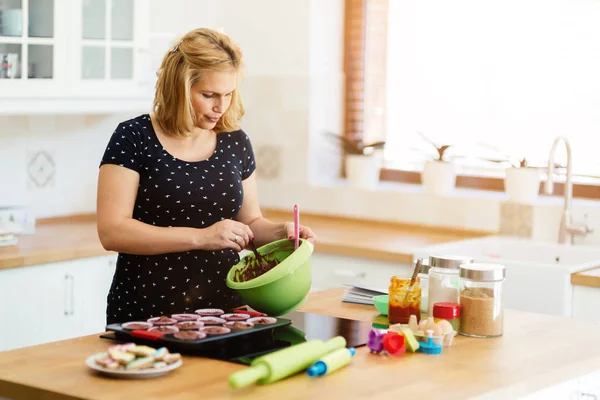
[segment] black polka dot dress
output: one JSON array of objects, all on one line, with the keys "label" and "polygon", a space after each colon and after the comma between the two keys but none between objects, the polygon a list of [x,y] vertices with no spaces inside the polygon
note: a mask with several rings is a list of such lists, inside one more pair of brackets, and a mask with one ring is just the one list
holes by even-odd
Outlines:
[{"label": "black polka dot dress", "polygon": [[[243,130],[219,133],[215,151],[208,159],[196,162],[187,162],[170,155],[161,145],[152,126],[150,116],[146,114],[119,124],[109,141],[100,165],[115,164],[138,172],[140,176],[138,191],[132,218],[148,224],[163,227],[183,227],[206,228],[223,219],[234,219],[242,205],[243,195],[242,181],[251,175],[256,167],[251,142]],[[110,290],[107,297],[107,324],[136,320],[145,320],[154,316],[191,312],[199,308],[231,308],[242,304],[237,294],[226,286],[225,279],[229,268],[240,260],[238,253],[231,249],[212,251],[199,250],[148,256],[119,253],[115,272]]]}]

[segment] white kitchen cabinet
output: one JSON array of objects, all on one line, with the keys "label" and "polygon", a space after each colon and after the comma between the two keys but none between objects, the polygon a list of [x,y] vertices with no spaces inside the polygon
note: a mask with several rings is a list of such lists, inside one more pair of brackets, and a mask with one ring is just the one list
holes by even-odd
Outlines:
[{"label": "white kitchen cabinet", "polygon": [[399,275],[410,276],[412,272],[412,267],[408,264],[373,260],[314,252],[311,257],[313,276],[313,282],[311,290],[321,290],[335,287],[339,287],[345,284],[359,284],[377,288],[388,289],[391,275]]},{"label": "white kitchen cabinet", "polygon": [[[110,256],[87,258],[4,270],[0,271],[0,318],[6,322],[5,328],[0,331],[0,351],[70,338],[104,331],[105,322],[106,298],[115,267],[115,256]],[[5,329],[10,326],[18,327],[18,329]]]},{"label": "white kitchen cabinet", "polygon": [[141,109],[151,104],[154,78],[151,68],[149,37],[149,0],[0,0],[0,114],[72,113],[79,109],[100,113],[116,110]]},{"label": "white kitchen cabinet", "polygon": [[600,322],[600,288],[577,285],[573,285],[573,318],[584,319],[593,322]]}]

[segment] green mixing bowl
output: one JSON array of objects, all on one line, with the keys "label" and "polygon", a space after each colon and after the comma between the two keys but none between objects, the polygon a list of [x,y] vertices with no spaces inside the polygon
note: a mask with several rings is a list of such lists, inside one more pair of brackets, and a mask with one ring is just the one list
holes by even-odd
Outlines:
[{"label": "green mixing bowl", "polygon": [[387,316],[388,314],[388,307],[389,295],[381,295],[373,297],[373,301],[376,308],[381,314],[382,315]]},{"label": "green mixing bowl", "polygon": [[294,251],[294,242],[287,239],[283,239],[268,244],[257,249],[260,254],[269,258],[273,257],[278,260],[279,264],[267,272],[258,277],[245,282],[234,282],[233,278],[236,270],[244,267],[246,258],[254,258],[254,254],[248,254],[229,270],[226,279],[226,283],[228,287],[237,291],[245,303],[253,309],[271,316],[279,316],[291,312],[303,304],[309,292],[312,281],[312,271],[310,257],[313,251],[313,244],[301,238],[299,248]]}]

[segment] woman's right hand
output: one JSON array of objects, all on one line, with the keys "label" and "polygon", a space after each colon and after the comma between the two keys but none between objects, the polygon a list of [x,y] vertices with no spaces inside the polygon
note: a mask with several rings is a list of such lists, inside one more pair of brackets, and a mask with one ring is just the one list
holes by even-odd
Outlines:
[{"label": "woman's right hand", "polygon": [[199,247],[204,250],[221,250],[226,248],[230,248],[240,252],[248,245],[249,241],[254,239],[254,234],[247,225],[230,219],[224,219],[214,224],[207,228],[201,230],[202,236],[200,239]]}]

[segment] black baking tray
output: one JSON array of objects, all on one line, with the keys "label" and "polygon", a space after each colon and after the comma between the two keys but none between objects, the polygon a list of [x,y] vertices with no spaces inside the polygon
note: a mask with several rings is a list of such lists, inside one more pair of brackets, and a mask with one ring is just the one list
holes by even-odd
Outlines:
[{"label": "black baking tray", "polygon": [[183,340],[175,338],[172,334],[165,334],[159,338],[142,338],[132,335],[133,331],[122,327],[120,323],[106,325],[106,331],[113,332],[101,335],[103,338],[148,345],[154,347],[167,347],[170,352],[179,352],[183,354],[198,355],[217,358],[230,358],[230,354],[240,354],[244,355],[269,349],[274,346],[281,347],[272,336],[275,329],[291,325],[292,320],[284,318],[276,318],[277,322],[272,324],[256,325],[249,329],[236,331],[220,335],[207,335],[204,339],[192,340]]}]

